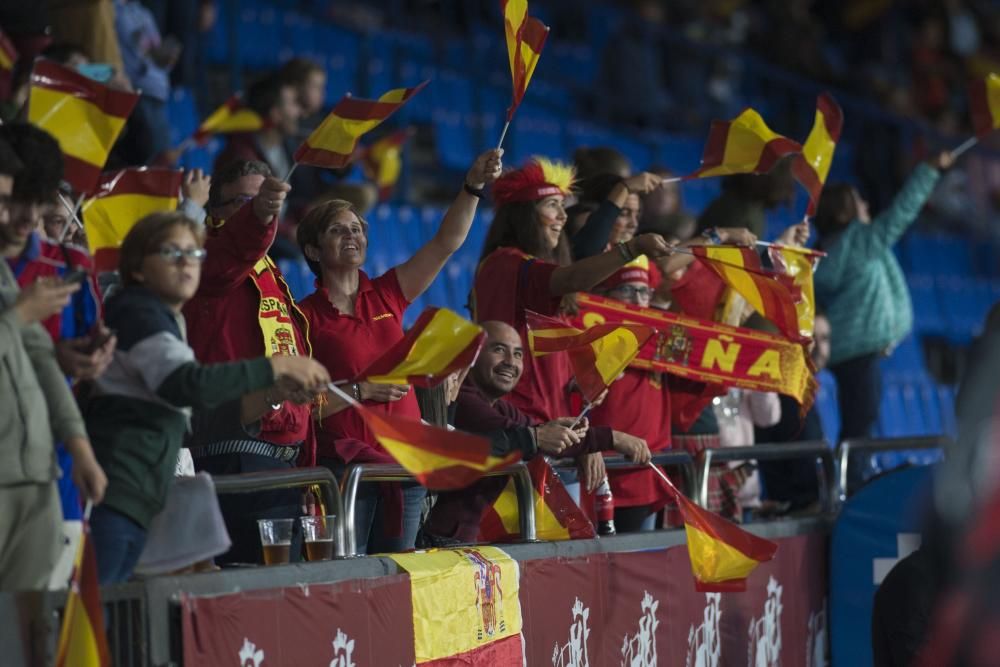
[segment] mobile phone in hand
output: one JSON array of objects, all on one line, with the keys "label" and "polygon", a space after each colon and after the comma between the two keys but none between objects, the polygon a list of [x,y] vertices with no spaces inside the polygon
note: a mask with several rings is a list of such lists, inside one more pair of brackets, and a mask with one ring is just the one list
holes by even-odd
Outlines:
[{"label": "mobile phone in hand", "polygon": [[103,330],[92,333],[90,342],[84,350],[86,354],[92,354],[105,345],[114,335],[114,331],[107,329],[103,329]]},{"label": "mobile phone in hand", "polygon": [[77,268],[79,269],[72,269],[62,276],[62,280],[64,284],[82,284],[88,276],[88,272],[86,270]]}]

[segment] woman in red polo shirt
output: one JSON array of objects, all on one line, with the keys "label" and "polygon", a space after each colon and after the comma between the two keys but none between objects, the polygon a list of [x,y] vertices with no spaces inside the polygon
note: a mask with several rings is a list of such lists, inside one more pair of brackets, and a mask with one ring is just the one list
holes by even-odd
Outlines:
[{"label": "woman in red polo shirt", "polygon": [[[573,168],[536,157],[522,168],[503,175],[494,185],[495,215],[487,237],[474,283],[471,307],[476,321],[502,321],[516,328],[524,340],[528,340],[524,311],[530,310],[549,316],[563,317],[575,309],[569,295],[592,288],[628,262],[643,254],[655,258],[670,254],[671,247],[657,234],[644,234],[618,244],[605,252],[570,263],[569,241],[563,229],[567,219],[563,204],[572,187],[574,175]],[[573,374],[566,354],[555,354],[537,358],[526,354],[521,380],[506,398],[528,416],[542,422],[573,415],[569,387]],[[584,483],[592,489],[599,480],[588,461]]]},{"label": "woman in red polo shirt", "polygon": [[[334,199],[314,208],[300,221],[296,239],[317,279],[317,290],[298,304],[309,322],[309,336],[315,358],[325,365],[334,380],[352,380],[389,347],[403,337],[402,315],[411,302],[429,287],[450,256],[461,247],[467,235],[484,188],[500,175],[502,150],[490,150],[477,158],[466,176],[465,185],[446,214],[435,236],[408,260],[373,280],[360,268],[365,262],[368,243],[368,224],[349,202]],[[425,489],[416,485],[404,485],[401,498],[398,484],[363,484],[359,489],[355,515],[356,545],[359,551],[372,553],[405,550],[414,546]],[[354,410],[342,410],[333,414],[322,414],[317,437],[319,461],[339,473],[347,464],[365,462],[394,462]],[[419,421],[420,413],[414,394],[408,386],[360,384],[349,384],[344,388],[370,407]]]}]

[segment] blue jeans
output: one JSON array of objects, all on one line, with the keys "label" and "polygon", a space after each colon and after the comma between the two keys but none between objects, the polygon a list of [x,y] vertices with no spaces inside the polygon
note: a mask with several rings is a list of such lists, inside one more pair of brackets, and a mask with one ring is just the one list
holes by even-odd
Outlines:
[{"label": "blue jeans", "polygon": [[355,524],[356,546],[359,553],[376,553],[399,552],[414,548],[416,538],[420,525],[421,509],[427,491],[424,487],[414,484],[403,484],[402,533],[396,537],[389,536],[386,530],[387,518],[385,514],[385,503],[381,497],[381,483],[363,483],[358,486],[355,508]]},{"label": "blue jeans", "polygon": [[145,546],[147,531],[132,519],[119,512],[104,505],[99,505],[92,510],[90,521],[90,529],[96,553],[99,585],[113,584],[127,581],[131,575]]}]

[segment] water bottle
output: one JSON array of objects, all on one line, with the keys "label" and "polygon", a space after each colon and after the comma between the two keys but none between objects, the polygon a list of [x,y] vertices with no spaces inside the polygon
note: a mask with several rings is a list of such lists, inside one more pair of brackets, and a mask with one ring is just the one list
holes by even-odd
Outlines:
[{"label": "water bottle", "polygon": [[607,477],[601,481],[594,495],[595,499],[595,513],[598,521],[597,528],[598,535],[615,535],[616,531],[614,521],[614,500]]}]

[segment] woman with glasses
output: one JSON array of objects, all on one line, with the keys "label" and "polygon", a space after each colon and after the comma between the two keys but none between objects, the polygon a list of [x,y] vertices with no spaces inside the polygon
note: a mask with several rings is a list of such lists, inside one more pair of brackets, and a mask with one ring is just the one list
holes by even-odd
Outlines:
[{"label": "woman with glasses", "polygon": [[90,522],[97,555],[100,584],[127,581],[143,549],[147,529],[153,517],[163,508],[179,451],[190,423],[192,408],[210,408],[257,391],[268,390],[279,381],[296,386],[311,397],[329,382],[329,375],[322,366],[308,357],[281,355],[210,365],[199,364],[186,341],[186,325],[180,309],[197,291],[206,254],[199,225],[179,213],[156,213],[141,219],[130,231],[121,245],[119,270],[124,287],[106,302],[106,323],[118,336],[118,345],[108,370],[95,381],[83,400],[83,412],[96,456],[110,481],[102,504],[93,510]]}]

